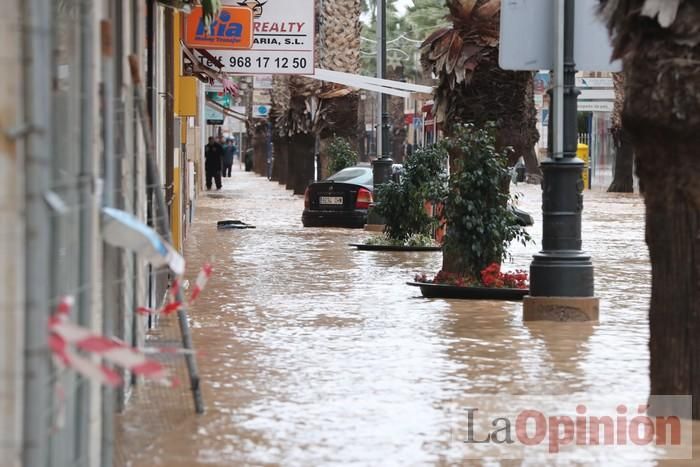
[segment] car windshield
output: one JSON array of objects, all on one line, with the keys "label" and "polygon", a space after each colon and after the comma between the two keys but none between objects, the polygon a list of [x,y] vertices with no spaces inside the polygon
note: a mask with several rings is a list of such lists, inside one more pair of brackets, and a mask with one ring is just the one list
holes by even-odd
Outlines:
[{"label": "car windshield", "polygon": [[373,179],[373,174],[371,168],[367,167],[351,167],[342,170],[327,178],[326,180],[339,182],[350,183],[361,185],[372,185]]}]

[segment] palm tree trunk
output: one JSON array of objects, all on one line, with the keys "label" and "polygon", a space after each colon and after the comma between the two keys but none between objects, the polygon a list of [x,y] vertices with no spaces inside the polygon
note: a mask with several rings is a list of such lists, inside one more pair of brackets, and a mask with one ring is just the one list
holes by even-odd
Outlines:
[{"label": "palm tree trunk", "polygon": [[624,129],[620,128],[617,134],[613,135],[616,153],[613,175],[613,180],[607,191],[609,192],[628,193],[634,192],[634,182],[633,178],[634,162],[634,152],[630,135]]},{"label": "palm tree trunk", "polygon": [[[681,1],[675,18],[668,27],[662,27],[655,20],[640,16],[642,0],[607,4],[615,6],[608,14],[609,24],[615,33],[612,38],[616,49],[623,57],[626,96],[622,120],[634,143],[637,171],[646,206],[646,236],[652,268],[652,294],[649,314],[650,330],[650,379],[652,395],[693,395],[693,419],[700,419],[700,159],[697,154],[700,143],[700,90],[697,77],[700,72],[700,48],[689,39],[699,40],[700,9],[694,1]],[[675,10],[676,4],[664,2],[663,7]],[[629,37],[635,37],[635,42],[630,45]]]},{"label": "palm tree trunk", "polygon": [[649,315],[650,335],[650,361],[651,393],[660,395],[693,394],[693,418],[700,419],[700,405],[697,400],[700,395],[700,178],[700,161],[697,157],[698,138],[669,138],[660,133],[658,137],[637,146],[639,180],[643,183],[646,208],[646,237],[652,265],[652,296]]},{"label": "palm tree trunk", "polygon": [[298,133],[290,138],[289,151],[288,155],[290,164],[288,165],[290,172],[290,179],[287,184],[287,188],[292,189],[295,194],[303,194],[307,186],[314,178],[314,163],[313,159],[314,149],[314,136],[307,133]]},{"label": "palm tree trunk", "polygon": [[630,193],[634,191],[633,180],[634,153],[630,136],[623,126],[622,121],[622,115],[624,104],[624,73],[614,73],[613,78],[615,93],[615,105],[612,117],[612,125],[611,132],[614,142],[616,153],[613,177],[613,180],[607,192],[613,192]]}]

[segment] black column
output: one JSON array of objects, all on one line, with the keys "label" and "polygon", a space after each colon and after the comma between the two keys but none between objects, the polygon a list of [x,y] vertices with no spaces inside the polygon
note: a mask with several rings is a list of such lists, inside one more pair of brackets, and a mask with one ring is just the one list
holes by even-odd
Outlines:
[{"label": "black column", "polygon": [[[531,275],[530,295],[534,297],[592,297],[594,293],[594,272],[590,256],[581,251],[581,215],[583,207],[583,183],[582,174],[585,163],[576,157],[577,143],[577,98],[579,93],[575,85],[574,36],[574,0],[565,0],[564,86],[563,119],[564,130],[563,154],[553,154],[554,148],[549,144],[550,155],[541,165],[544,177],[543,182],[543,240],[542,251],[535,255],[530,267]],[[553,131],[553,120],[550,112],[550,135]]]}]

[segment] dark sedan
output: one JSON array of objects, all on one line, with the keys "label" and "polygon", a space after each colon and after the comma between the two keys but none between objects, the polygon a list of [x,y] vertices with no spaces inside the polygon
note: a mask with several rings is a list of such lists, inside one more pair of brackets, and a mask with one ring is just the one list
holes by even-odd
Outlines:
[{"label": "dark sedan", "polygon": [[370,205],[373,201],[373,175],[371,166],[359,165],[344,169],[322,181],[313,183],[308,186],[305,193],[305,207],[302,217],[302,222],[305,227],[340,227],[361,228],[367,223],[367,212]]}]

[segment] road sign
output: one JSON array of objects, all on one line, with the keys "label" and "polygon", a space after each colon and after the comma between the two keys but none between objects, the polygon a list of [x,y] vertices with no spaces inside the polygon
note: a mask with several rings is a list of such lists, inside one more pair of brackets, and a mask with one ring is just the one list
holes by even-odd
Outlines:
[{"label": "road sign", "polygon": [[254,105],[253,108],[253,118],[267,118],[269,117],[270,109],[271,105]]},{"label": "road sign", "polygon": [[[550,0],[510,0],[502,2],[501,13],[499,65],[504,69],[515,70],[549,70],[554,69],[553,45],[555,41],[554,20],[554,3]],[[621,71],[621,65],[618,61],[610,63],[612,51],[607,30],[596,14],[597,0],[576,0],[575,4],[574,55],[577,70],[590,71]]]},{"label": "road sign", "polygon": [[203,18],[203,8],[198,6],[186,17],[185,26],[185,44],[189,46],[207,49],[250,49],[253,44],[253,13],[251,9],[246,7],[222,7],[216,19],[212,21],[209,27],[205,26]]},{"label": "road sign", "polygon": [[[242,1],[227,0],[223,3],[242,5],[246,5],[254,11],[254,34],[252,50],[210,50],[211,54],[218,58],[224,65],[223,72],[244,75],[297,74],[313,75],[315,64],[314,59],[315,37],[315,17],[314,0],[272,0],[262,1],[258,0]],[[206,66],[212,66],[205,57],[197,55]]]}]

